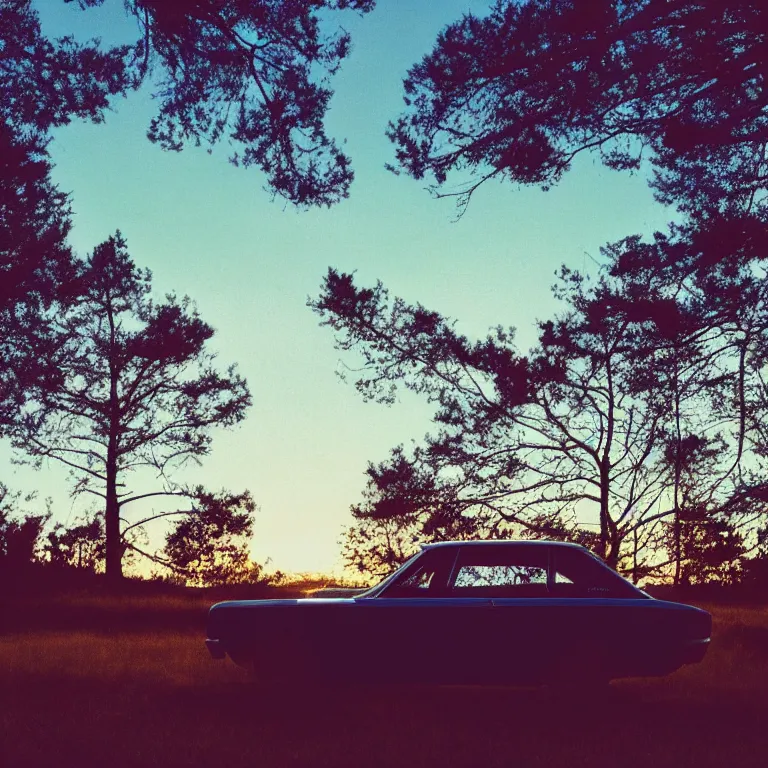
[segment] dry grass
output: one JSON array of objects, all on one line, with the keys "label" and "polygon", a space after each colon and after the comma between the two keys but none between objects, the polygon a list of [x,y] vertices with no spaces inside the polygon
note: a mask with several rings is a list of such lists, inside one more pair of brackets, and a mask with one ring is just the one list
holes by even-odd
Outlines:
[{"label": "dry grass", "polygon": [[[254,684],[232,663],[211,661],[202,645],[202,633],[181,628],[127,632],[31,630],[0,635],[0,764],[4,766],[247,766],[623,766],[762,766],[768,764],[768,608],[709,607],[715,615],[715,637],[710,654],[701,665],[686,668],[666,679],[621,681],[600,701],[561,700],[545,691],[505,688],[416,687],[364,688],[278,700]],[[132,603],[139,616],[156,609],[173,611],[173,604]],[[95,602],[99,616],[109,615],[106,607]]]}]

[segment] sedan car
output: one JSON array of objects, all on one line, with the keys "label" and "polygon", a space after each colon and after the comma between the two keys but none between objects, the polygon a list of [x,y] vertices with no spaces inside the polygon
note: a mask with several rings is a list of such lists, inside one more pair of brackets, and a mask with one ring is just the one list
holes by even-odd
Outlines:
[{"label": "sedan car", "polygon": [[472,541],[429,544],[374,588],[344,597],[282,600],[231,601],[213,605],[209,612],[206,644],[213,658],[229,658],[274,681],[321,679],[330,682],[417,682],[491,684],[539,684],[563,681],[604,683],[612,678],[667,675],[685,664],[702,661],[710,641],[711,617],[705,610],[655,599],[620,576],[587,549],[570,543],[517,541]]}]

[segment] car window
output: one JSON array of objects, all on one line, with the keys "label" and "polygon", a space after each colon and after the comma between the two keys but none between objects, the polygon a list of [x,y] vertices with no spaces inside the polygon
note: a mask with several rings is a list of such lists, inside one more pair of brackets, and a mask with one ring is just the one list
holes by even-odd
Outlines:
[{"label": "car window", "polygon": [[555,553],[554,563],[555,569],[554,582],[552,592],[554,596],[565,597],[605,597],[628,598],[643,596],[616,573],[608,568],[598,559],[587,551],[569,548],[558,548]]},{"label": "car window", "polygon": [[453,585],[458,588],[471,587],[512,586],[516,585],[547,584],[547,573],[545,568],[521,565],[464,565],[459,568]]},{"label": "car window", "polygon": [[548,592],[547,582],[548,556],[546,548],[527,545],[489,545],[473,547],[469,546],[462,547],[456,566],[451,587],[451,594],[471,597],[534,597],[547,596]]},{"label": "car window", "polygon": [[429,597],[444,594],[450,570],[456,557],[456,548],[440,547],[424,551],[389,587],[382,592],[382,596],[402,598],[409,597]]},{"label": "car window", "polygon": [[416,570],[412,575],[405,579],[403,581],[399,586],[407,588],[428,590],[435,574],[435,567],[423,567]]}]

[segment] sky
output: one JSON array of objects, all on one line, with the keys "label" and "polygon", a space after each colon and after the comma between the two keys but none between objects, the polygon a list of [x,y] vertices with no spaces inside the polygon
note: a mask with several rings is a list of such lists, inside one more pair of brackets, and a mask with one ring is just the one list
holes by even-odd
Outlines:
[{"label": "sky", "polygon": [[[352,36],[353,51],[332,83],[335,91],[326,124],[331,135],[344,140],[356,174],[349,199],[330,209],[299,211],[271,197],[258,170],[228,165],[229,147],[165,152],[144,137],[154,110],[151,85],[114,103],[103,124],[74,123],[57,131],[50,148],[56,183],[71,195],[75,219],[70,242],[83,255],[119,228],[137,265],[150,268],[157,296],[172,292],[193,298],[203,318],[217,330],[212,344],[223,367],[234,361],[247,379],[254,403],[244,424],[233,430],[216,432],[211,456],[183,476],[187,481],[237,491],[249,488],[258,506],[252,552],[255,560],[287,572],[341,573],[339,539],[351,519],[349,507],[360,499],[367,462],[384,460],[393,446],[419,441],[429,429],[431,410],[411,394],[390,407],[362,402],[351,384],[339,380],[340,354],[334,349],[332,334],[307,307],[329,266],[355,274],[360,286],[381,280],[391,293],[456,319],[458,330],[473,339],[499,324],[516,327],[518,345],[525,351],[535,342],[535,323],[559,310],[550,292],[559,265],[593,271],[602,245],[634,233],[648,234],[665,226],[672,213],[654,202],[643,175],[618,174],[601,166],[597,158],[583,157],[558,186],[548,192],[501,183],[486,184],[476,193],[465,215],[456,222],[454,201],[433,199],[422,183],[384,170],[394,153],[384,129],[402,110],[402,80],[408,68],[430,50],[440,29],[469,10],[482,15],[488,3],[456,0],[379,0],[375,11],[362,18],[346,13],[340,19]],[[86,13],[60,0],[36,0],[46,34],[101,38],[106,43],[134,41],[135,27],[118,0]],[[70,499],[66,472],[46,465],[37,471],[19,466],[8,480],[9,485],[53,498],[55,518],[71,525],[79,509]]]}]

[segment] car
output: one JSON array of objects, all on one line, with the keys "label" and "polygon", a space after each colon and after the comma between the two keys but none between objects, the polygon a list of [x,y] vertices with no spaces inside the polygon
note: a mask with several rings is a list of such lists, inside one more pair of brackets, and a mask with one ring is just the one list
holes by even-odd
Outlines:
[{"label": "car", "polygon": [[564,682],[601,685],[615,678],[667,675],[684,665],[701,661],[707,651],[712,627],[710,614],[700,608],[655,599],[619,575],[585,547],[564,542],[495,540],[442,542],[427,545],[376,587],[341,597],[221,602],[211,607],[208,617],[206,646],[214,658],[230,657],[236,664],[255,669],[257,677],[275,682],[409,682],[450,684],[506,684],[533,685]]}]

